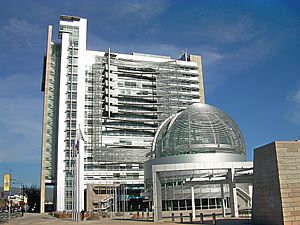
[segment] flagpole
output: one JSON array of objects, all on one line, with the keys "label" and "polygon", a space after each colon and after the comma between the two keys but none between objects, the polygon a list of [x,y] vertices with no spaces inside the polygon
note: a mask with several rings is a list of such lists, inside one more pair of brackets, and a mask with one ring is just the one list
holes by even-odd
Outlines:
[{"label": "flagpole", "polygon": [[77,196],[76,201],[76,221],[79,222],[79,198],[80,194],[79,183],[80,183],[79,176],[79,164],[80,152],[81,142],[80,144],[81,139],[80,134],[80,124],[78,130],[78,135],[77,139],[78,143],[77,155],[76,162],[76,181],[77,181],[76,185],[77,183],[76,190],[77,193],[76,198]]},{"label": "flagpole", "polygon": [[73,214],[74,208],[74,182],[73,167],[73,156],[74,146],[72,145],[70,153],[70,162],[69,166],[72,180],[71,181],[72,192],[70,193],[72,193],[71,198],[72,196],[72,205],[71,212],[72,220],[74,220],[74,212]]},{"label": "flagpole", "polygon": [[79,183],[80,185],[79,174],[79,164],[80,152],[78,152],[76,162],[76,176],[77,186],[76,191],[77,193],[76,198],[77,196],[76,203],[76,221],[79,222],[79,204],[80,190]]},{"label": "flagpole", "polygon": [[76,200],[75,201],[76,195],[76,180],[75,165],[73,165],[77,162],[75,160],[76,154],[74,153],[76,150],[76,146],[75,146],[76,144],[74,140],[74,146],[72,150],[72,178],[73,176],[72,185],[72,190],[73,188],[72,193],[73,193],[72,196],[72,220],[76,220],[75,210],[75,206]]},{"label": "flagpole", "polygon": [[77,176],[77,155],[79,147],[78,142],[77,144],[78,138],[78,129],[76,130],[77,136],[72,149],[72,170],[71,168],[72,174],[72,178],[73,176],[72,183],[72,219],[73,221],[77,221],[77,198],[78,194],[77,189],[78,185],[77,184],[78,177]]},{"label": "flagpole", "polygon": [[80,220],[80,213],[83,208],[82,203],[83,203],[82,199],[83,195],[83,186],[84,166],[82,170],[82,166],[84,165],[84,162],[82,162],[83,156],[84,147],[84,143],[82,143],[80,142],[85,140],[84,139],[79,125],[77,136],[77,140],[76,165],[76,221],[79,222]]}]

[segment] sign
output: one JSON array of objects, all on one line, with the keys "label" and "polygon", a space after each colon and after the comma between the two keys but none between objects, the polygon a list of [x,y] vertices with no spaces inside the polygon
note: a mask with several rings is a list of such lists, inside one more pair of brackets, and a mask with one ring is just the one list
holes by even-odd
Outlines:
[{"label": "sign", "polygon": [[28,200],[27,196],[24,196],[24,203],[27,204],[28,202]]},{"label": "sign", "polygon": [[5,174],[4,177],[4,191],[10,191],[10,174]]}]

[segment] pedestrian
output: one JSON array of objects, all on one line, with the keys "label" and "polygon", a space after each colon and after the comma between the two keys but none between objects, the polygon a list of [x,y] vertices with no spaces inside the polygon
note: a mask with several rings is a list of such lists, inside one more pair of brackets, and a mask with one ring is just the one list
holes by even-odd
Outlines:
[{"label": "pedestrian", "polygon": [[84,214],[85,212],[82,208],[81,213],[81,219],[83,222],[84,218]]},{"label": "pedestrian", "polygon": [[23,217],[25,210],[23,206],[21,208],[22,217]]}]

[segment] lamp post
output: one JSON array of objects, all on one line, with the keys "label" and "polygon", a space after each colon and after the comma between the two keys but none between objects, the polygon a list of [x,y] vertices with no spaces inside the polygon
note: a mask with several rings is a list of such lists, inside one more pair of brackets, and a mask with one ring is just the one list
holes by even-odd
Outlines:
[{"label": "lamp post", "polygon": [[12,172],[10,168],[4,163],[2,162],[4,161],[0,160],[1,165],[6,168],[9,172],[9,191],[8,206],[8,221],[10,224],[11,212],[11,200],[10,202],[11,194],[11,181],[12,177],[11,179]]}]

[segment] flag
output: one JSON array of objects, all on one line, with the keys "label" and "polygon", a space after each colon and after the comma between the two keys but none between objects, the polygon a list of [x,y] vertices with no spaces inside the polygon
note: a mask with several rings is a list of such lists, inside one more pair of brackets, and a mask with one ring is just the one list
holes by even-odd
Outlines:
[{"label": "flag", "polygon": [[73,157],[77,155],[79,150],[79,143],[76,139],[76,141],[73,141],[72,146],[72,155]]},{"label": "flag", "polygon": [[77,131],[77,140],[83,140],[84,142],[84,138],[82,132],[80,128],[80,125],[79,128]]},{"label": "flag", "polygon": [[81,141],[77,140],[73,142],[72,147],[72,155],[75,156],[78,154],[79,154],[79,142]]},{"label": "flag", "polygon": [[76,138],[76,142],[74,144],[74,148],[76,152],[77,155],[79,152],[80,140],[84,141],[83,135],[81,131],[80,126],[77,131]]}]

